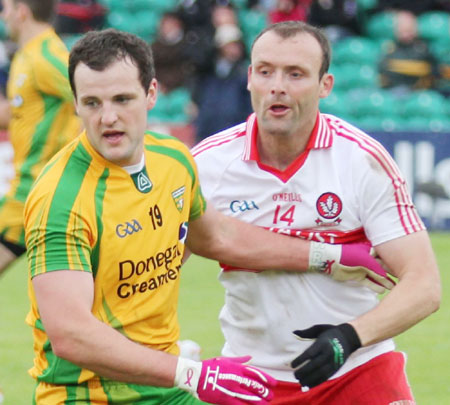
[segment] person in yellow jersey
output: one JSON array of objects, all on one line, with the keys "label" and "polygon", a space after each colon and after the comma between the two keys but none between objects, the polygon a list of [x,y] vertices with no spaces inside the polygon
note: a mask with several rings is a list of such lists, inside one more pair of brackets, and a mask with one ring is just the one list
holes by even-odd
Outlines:
[{"label": "person in yellow jersey", "polygon": [[[269,403],[275,379],[265,373],[245,364],[250,357],[208,359],[196,361],[179,357],[177,307],[180,274],[185,244],[194,253],[219,260],[230,265],[259,270],[322,271],[327,261],[327,276],[345,279],[347,273],[360,282],[368,276],[384,288],[392,288],[387,275],[374,259],[365,261],[366,267],[346,265],[344,253],[338,256],[333,264],[326,259],[335,247],[276,234],[223,215],[208,206],[202,195],[195,163],[186,146],[177,139],[147,130],[147,113],[157,102],[157,85],[150,46],[134,35],[111,29],[86,33],[72,48],[69,59],[69,79],[74,96],[76,109],[86,130],[50,160],[34,184],[25,205],[25,233],[29,270],[29,292],[31,308],[26,321],[33,329],[35,360],[29,374],[37,380],[33,401],[37,404],[195,404],[200,402],[235,405]],[[317,256],[324,263],[318,266]]]},{"label": "person in yellow jersey", "polygon": [[25,252],[25,245],[23,223],[23,206],[32,184],[45,163],[70,140],[80,133],[80,122],[76,116],[67,75],[68,52],[64,44],[54,31],[50,23],[57,2],[53,0],[3,0],[2,16],[11,38],[19,47],[12,60],[7,87],[7,98],[0,103],[0,126],[8,129],[10,141],[13,147],[15,176],[12,180],[8,192],[0,201],[0,274],[12,262]]}]

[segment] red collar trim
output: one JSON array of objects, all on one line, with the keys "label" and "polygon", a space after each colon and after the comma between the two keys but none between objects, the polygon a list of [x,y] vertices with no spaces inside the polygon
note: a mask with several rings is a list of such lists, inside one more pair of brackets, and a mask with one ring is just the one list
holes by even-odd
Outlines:
[{"label": "red collar trim", "polygon": [[255,112],[247,119],[246,138],[242,159],[245,161],[255,161],[262,170],[272,173],[274,175],[284,182],[286,182],[301,168],[309,154],[311,149],[319,149],[332,147],[332,140],[331,131],[324,117],[319,112],[317,115],[316,121],[305,150],[283,171],[280,170],[267,165],[260,162],[259,152],[257,148],[258,125]]}]

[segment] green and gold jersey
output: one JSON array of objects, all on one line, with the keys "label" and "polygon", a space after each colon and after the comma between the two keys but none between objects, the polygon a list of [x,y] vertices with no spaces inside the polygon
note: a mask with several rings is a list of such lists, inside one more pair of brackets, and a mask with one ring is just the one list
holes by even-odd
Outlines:
[{"label": "green and gold jersey", "polygon": [[11,120],[8,128],[10,140],[14,150],[14,166],[16,174],[8,194],[9,198],[24,202],[33,182],[43,167],[56,152],[79,134],[81,126],[75,112],[67,71],[68,61],[68,51],[64,44],[56,34],[53,29],[49,28],[29,41],[15,53],[11,66],[7,88],[7,94],[11,107]]},{"label": "green and gold jersey", "polygon": [[[176,354],[179,331],[177,308],[180,270],[188,222],[201,216],[207,206],[199,185],[196,166],[186,146],[175,138],[147,132],[145,136],[145,166],[140,172],[132,175],[122,168],[107,161],[92,148],[84,131],[81,136],[67,146],[50,161],[37,180],[27,200],[25,210],[25,230],[30,278],[43,273],[65,269],[92,272],[94,279],[94,302],[92,311],[95,317],[114,328],[132,340],[156,349]],[[34,367],[29,371],[34,378],[53,384],[75,384],[97,378],[92,372],[80,368],[54,355],[41,321],[30,281],[29,290],[32,307],[26,322],[33,327],[36,354]]]}]

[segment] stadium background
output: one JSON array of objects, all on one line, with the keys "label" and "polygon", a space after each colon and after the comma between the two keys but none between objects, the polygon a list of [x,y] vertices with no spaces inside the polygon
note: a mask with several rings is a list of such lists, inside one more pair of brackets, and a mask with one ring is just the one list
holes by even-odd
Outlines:
[{"label": "stadium background", "polygon": [[[337,115],[367,131],[382,143],[394,157],[405,176],[420,214],[430,230],[443,277],[444,295],[443,306],[439,312],[397,339],[400,348],[408,352],[410,357],[409,375],[418,404],[450,405],[450,390],[448,382],[448,362],[450,358],[449,323],[450,309],[446,301],[450,279],[446,272],[450,265],[450,100],[447,93],[429,89],[411,92],[401,103],[389,90],[380,87],[377,66],[383,50],[393,38],[393,21],[388,13],[380,14],[368,21],[363,35],[348,37],[333,44],[333,61],[330,71],[336,75],[336,85],[331,95],[321,102],[321,111]],[[0,281],[0,387],[5,393],[5,405],[28,404],[33,383],[26,373],[31,363],[31,336],[23,321],[28,305],[26,294],[26,263],[22,258]],[[218,355],[222,340],[216,316],[223,301],[223,292],[216,279],[218,268],[213,262],[194,257],[185,265],[180,311],[183,338],[196,340],[202,345],[202,357]],[[133,32],[150,42],[154,39],[162,13],[175,9],[178,0],[102,0],[102,4],[108,9],[103,25]],[[149,113],[149,128],[174,135],[190,146],[195,143],[195,127],[189,114],[191,101],[188,89],[181,88],[174,92],[159,95],[157,107]],[[419,22],[419,35],[428,42],[435,56],[445,68],[450,65],[450,22],[448,13],[430,11],[421,15]],[[249,8],[246,0],[234,0],[245,45],[249,47],[254,37],[268,22],[267,13],[257,8]],[[0,132],[0,196],[6,192],[8,179],[12,177],[11,161],[13,152],[8,142],[7,132]],[[63,35],[69,49],[78,38],[79,34]],[[360,7],[371,7],[376,0],[357,0]],[[6,40],[7,35],[0,21],[0,40]],[[439,84],[448,87],[448,81]]]}]

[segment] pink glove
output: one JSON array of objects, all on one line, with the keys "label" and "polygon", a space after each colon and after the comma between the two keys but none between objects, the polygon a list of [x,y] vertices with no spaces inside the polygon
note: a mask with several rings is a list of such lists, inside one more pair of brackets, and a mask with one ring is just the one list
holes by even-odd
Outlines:
[{"label": "pink glove", "polygon": [[315,242],[311,242],[310,250],[309,269],[312,271],[322,272],[330,276],[337,281],[357,281],[369,288],[378,293],[382,293],[393,288],[395,282],[373,256],[374,250],[368,243],[356,243],[340,245],[333,245]]},{"label": "pink glove", "polygon": [[219,357],[197,362],[189,359],[179,358],[176,371],[175,386],[188,391],[201,400],[211,404],[234,405],[243,405],[250,404],[267,405],[274,395],[270,389],[276,385],[276,380],[258,369],[251,366],[247,366],[243,364],[251,359],[250,355],[245,357],[231,358]]}]

